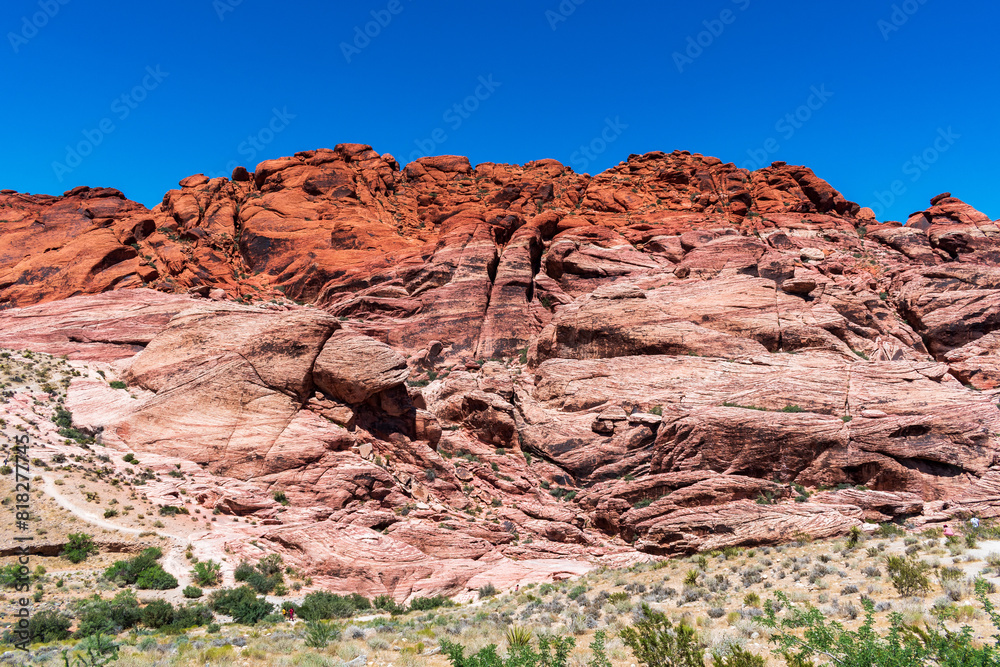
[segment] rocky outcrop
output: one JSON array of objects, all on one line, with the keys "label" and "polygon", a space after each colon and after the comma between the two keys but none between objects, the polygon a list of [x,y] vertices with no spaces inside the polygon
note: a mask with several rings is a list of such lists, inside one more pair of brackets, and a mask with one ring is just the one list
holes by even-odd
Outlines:
[{"label": "rocky outcrop", "polygon": [[[74,378],[66,400],[79,424],[111,447],[185,463],[199,480],[187,484],[201,506],[261,520],[252,552],[241,536],[212,538],[240,555],[277,551],[331,590],[396,596],[471,594],[480,584],[513,585],[579,574],[590,567],[667,554],[841,534],[865,521],[945,521],[971,511],[991,516],[1000,494],[1000,411],[997,407],[1000,271],[996,221],[946,194],[906,224],[880,223],[806,168],[777,163],[754,173],[688,152],[638,154],[597,176],[579,175],[553,159],[518,165],[480,164],[455,156],[424,158],[404,167],[364,145],[349,144],[265,162],[228,178],[187,177],[150,211],[112,190],[79,188],[57,198],[0,193],[0,346],[34,349],[97,365],[129,386],[116,394],[95,374]],[[7,411],[32,404],[19,396]]]}]

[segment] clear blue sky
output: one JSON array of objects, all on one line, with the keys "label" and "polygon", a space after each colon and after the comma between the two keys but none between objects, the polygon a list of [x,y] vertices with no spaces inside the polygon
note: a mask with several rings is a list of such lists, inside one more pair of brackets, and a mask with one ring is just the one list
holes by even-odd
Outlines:
[{"label": "clear blue sky", "polygon": [[[591,0],[478,2],[410,0],[315,1],[211,0],[154,1],[6,0],[0,13],[4,85],[0,187],[55,195],[76,185],[111,186],[150,206],[190,173],[227,174],[235,163],[251,168],[261,160],[344,142],[368,143],[404,162],[422,153],[468,155],[473,163],[557,158],[580,171],[596,173],[638,152],[685,149],[745,165],[778,160],[808,165],[854,201],[878,207],[882,219],[904,219],[946,189],[995,218],[1000,217],[998,113],[1000,58],[995,35],[1000,9],[996,3],[947,3],[940,0],[848,0],[835,3],[750,0],[716,0],[693,3]],[[368,42],[356,35],[377,18],[387,25],[370,24]],[[87,155],[68,154],[67,147],[80,147]]]}]

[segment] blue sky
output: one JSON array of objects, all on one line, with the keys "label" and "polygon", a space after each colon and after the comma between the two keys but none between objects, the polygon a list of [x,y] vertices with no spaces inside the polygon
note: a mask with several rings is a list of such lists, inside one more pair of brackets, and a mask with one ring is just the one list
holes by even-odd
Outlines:
[{"label": "blue sky", "polygon": [[851,199],[875,208],[881,219],[904,219],[941,191],[951,191],[994,218],[1000,218],[998,95],[999,54],[994,35],[1000,12],[996,3],[946,3],[941,0],[849,0],[833,3],[748,0],[715,0],[693,3],[587,0],[488,3],[412,0],[315,1],[187,0],[164,2],[57,0],[6,0],[0,15],[4,82],[0,188],[56,195],[77,185],[113,186],[151,207],[180,179],[195,172],[227,176],[234,166],[345,142],[367,143],[405,163],[422,154],[467,154],[474,163],[556,158],[578,170],[596,174],[635,153],[686,148],[749,167],[777,160],[808,165]]}]

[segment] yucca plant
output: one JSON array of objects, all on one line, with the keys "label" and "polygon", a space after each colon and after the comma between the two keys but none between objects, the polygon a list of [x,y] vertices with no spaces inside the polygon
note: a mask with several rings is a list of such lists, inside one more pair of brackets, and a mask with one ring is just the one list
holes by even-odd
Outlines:
[{"label": "yucca plant", "polygon": [[506,631],[505,636],[509,649],[524,648],[530,646],[532,638],[532,632],[528,628],[512,625]]},{"label": "yucca plant", "polygon": [[311,648],[325,648],[329,643],[337,638],[337,629],[333,626],[321,620],[316,621],[308,621],[306,625],[305,645]]}]

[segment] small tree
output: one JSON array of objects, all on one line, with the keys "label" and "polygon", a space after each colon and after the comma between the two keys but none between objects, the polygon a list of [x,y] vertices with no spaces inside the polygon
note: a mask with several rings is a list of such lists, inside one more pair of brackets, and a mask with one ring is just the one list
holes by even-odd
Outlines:
[{"label": "small tree", "polygon": [[894,586],[899,594],[904,597],[927,593],[930,589],[930,582],[926,574],[931,565],[923,561],[900,556],[886,556],[885,561],[888,572]]},{"label": "small tree", "polygon": [[60,555],[66,558],[75,564],[82,562],[89,556],[99,552],[98,547],[93,543],[92,536],[82,533],[72,533],[68,535],[68,539]]},{"label": "small tree", "polygon": [[633,626],[624,628],[620,635],[625,644],[631,649],[638,662],[649,667],[703,667],[704,663],[703,655],[704,647],[698,639],[695,630],[683,623],[674,626],[664,613],[654,611],[646,604],[642,604],[643,619]]},{"label": "small tree", "polygon": [[70,634],[71,618],[54,611],[41,611],[32,615],[28,624],[28,630],[32,642],[45,642],[65,640]]}]

